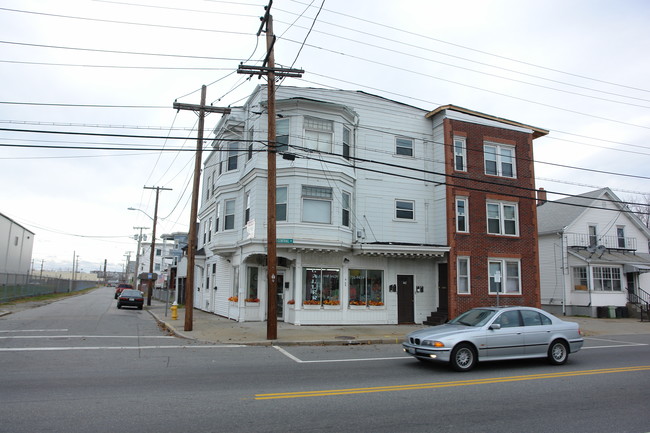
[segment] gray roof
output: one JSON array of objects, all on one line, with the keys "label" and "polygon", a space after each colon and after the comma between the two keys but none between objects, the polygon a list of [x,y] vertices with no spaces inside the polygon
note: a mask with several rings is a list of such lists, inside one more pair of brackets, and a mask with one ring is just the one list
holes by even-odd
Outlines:
[{"label": "gray roof", "polygon": [[542,234],[561,231],[572,222],[576,220],[586,209],[587,206],[593,206],[596,199],[600,198],[605,194],[609,193],[615,202],[618,198],[613,194],[609,188],[603,188],[597,190],[585,193],[577,196],[573,196],[554,201],[550,201],[537,207],[538,232]]}]

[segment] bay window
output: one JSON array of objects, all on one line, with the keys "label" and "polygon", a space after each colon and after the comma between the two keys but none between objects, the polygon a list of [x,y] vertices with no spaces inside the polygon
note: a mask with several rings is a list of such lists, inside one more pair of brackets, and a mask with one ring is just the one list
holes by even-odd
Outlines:
[{"label": "bay window", "polygon": [[329,120],[319,119],[320,118],[304,117],[304,127],[305,147],[313,150],[325,152],[332,152],[333,132],[333,122]]},{"label": "bay window", "polygon": [[323,187],[303,185],[302,188],[302,221],[305,222],[331,224],[331,212],[332,188],[328,187]]}]

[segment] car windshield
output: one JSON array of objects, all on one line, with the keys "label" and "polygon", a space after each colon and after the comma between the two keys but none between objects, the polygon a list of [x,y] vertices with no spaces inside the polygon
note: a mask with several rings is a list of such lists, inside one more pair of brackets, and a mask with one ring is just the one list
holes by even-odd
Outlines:
[{"label": "car windshield", "polygon": [[484,325],[489,319],[493,317],[496,311],[491,309],[473,309],[466,312],[455,318],[448,323],[453,324],[459,324],[467,326],[474,326],[479,327]]},{"label": "car windshield", "polygon": [[123,289],[122,296],[125,297],[141,297],[141,295],[139,291],[130,289],[125,289],[124,291]]}]

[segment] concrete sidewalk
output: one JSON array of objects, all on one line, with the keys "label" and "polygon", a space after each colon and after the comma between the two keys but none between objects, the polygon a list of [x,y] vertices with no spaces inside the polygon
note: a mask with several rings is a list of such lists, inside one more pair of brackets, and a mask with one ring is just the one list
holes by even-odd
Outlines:
[{"label": "concrete sidewalk", "polygon": [[[298,326],[282,322],[277,323],[277,340],[267,340],[267,322],[238,322],[196,309],[193,311],[193,331],[184,331],[185,308],[178,308],[178,319],[172,320],[171,311],[167,310],[164,303],[152,299],[152,305],[144,307],[161,325],[176,336],[207,343],[258,345],[339,345],[362,344],[392,344],[401,343],[405,335],[415,330],[425,328],[425,325],[314,325]],[[601,319],[581,317],[563,317],[564,320],[579,323],[584,336],[643,334],[650,334],[650,322],[641,322],[637,319],[628,318],[614,319]]]}]

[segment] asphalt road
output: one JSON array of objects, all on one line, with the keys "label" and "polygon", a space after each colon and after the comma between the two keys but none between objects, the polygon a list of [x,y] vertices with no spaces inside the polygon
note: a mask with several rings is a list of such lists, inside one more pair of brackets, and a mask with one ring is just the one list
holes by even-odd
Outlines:
[{"label": "asphalt road", "polygon": [[582,352],[572,355],[567,366],[549,366],[544,360],[486,363],[467,373],[454,373],[444,366],[423,364],[403,354],[399,345],[296,347],[253,347],[198,344],[165,335],[147,312],[133,309],[116,309],[111,289],[100,289],[88,294],[0,317],[0,432],[318,432],[335,430],[341,432],[650,432],[650,334],[589,338]]}]

